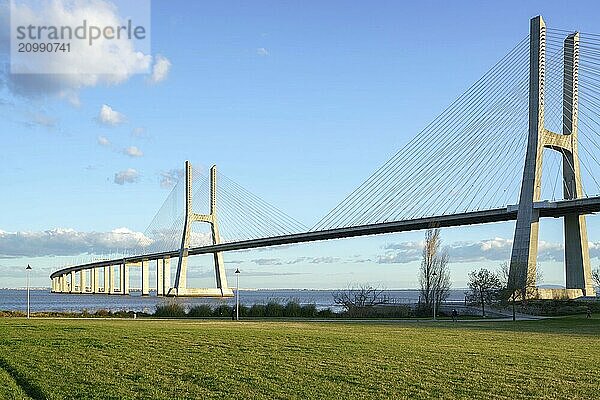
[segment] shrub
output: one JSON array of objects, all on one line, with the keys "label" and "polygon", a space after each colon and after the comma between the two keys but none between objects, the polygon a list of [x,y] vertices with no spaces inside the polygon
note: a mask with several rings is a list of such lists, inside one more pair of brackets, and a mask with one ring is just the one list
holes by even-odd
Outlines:
[{"label": "shrub", "polygon": [[248,315],[252,317],[264,317],[266,314],[266,307],[263,305],[259,304],[255,304],[250,307],[250,308],[248,312]]},{"label": "shrub", "polygon": [[[239,313],[240,317],[245,317],[249,315],[249,308],[245,306],[240,304],[239,309]],[[235,311],[235,306],[234,309]]]},{"label": "shrub", "polygon": [[160,317],[172,317],[177,318],[186,317],[184,306],[175,301],[171,300],[171,301],[164,302],[156,305],[156,310],[153,316]]},{"label": "shrub", "polygon": [[333,318],[339,315],[335,313],[329,308],[326,309],[320,310],[317,312],[317,316],[321,318]]},{"label": "shrub", "polygon": [[302,309],[298,302],[294,301],[289,301],[286,305],[284,311],[284,316],[287,317],[301,317],[302,315]]},{"label": "shrub", "polygon": [[102,309],[95,311],[95,316],[100,317],[107,317],[112,316],[112,312],[108,310]]},{"label": "shrub", "polygon": [[301,307],[301,316],[310,318],[315,317],[318,315],[317,309],[315,304],[309,304]]},{"label": "shrub", "polygon": [[211,307],[208,305],[198,305],[193,307],[189,310],[188,315],[190,317],[199,318],[210,317],[213,315],[213,311]]},{"label": "shrub", "polygon": [[268,317],[283,317],[285,314],[285,307],[280,304],[274,301],[269,301],[266,306],[265,309],[265,316]]},{"label": "shrub", "polygon": [[233,316],[234,308],[224,304],[221,305],[214,309],[212,315],[215,317],[229,317],[231,318]]}]

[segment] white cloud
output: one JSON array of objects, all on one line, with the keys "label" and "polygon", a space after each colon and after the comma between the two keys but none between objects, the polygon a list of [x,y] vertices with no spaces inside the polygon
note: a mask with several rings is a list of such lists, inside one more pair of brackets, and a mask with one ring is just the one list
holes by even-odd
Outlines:
[{"label": "white cloud", "polygon": [[125,184],[126,183],[134,183],[138,181],[139,179],[139,172],[136,170],[132,168],[127,168],[129,169],[125,170],[115,173],[114,179],[114,183],[121,185]]},{"label": "white cloud", "polygon": [[109,126],[115,126],[124,123],[126,119],[125,116],[108,105],[102,105],[99,113],[97,119],[98,122]]},{"label": "white cloud", "polygon": [[[467,241],[455,242],[444,247],[449,256],[450,262],[457,262],[461,263],[472,262],[480,262],[489,261],[498,262],[509,261],[512,247],[512,239],[494,238],[479,241]],[[385,252],[377,258],[377,263],[386,264],[407,263],[421,260],[423,244],[422,242],[402,242],[400,243],[395,243],[384,246]],[[539,241],[538,246],[538,261],[564,261],[564,247],[562,243]],[[600,242],[589,242],[590,257],[600,257]]]},{"label": "white cloud", "polygon": [[256,49],[256,54],[260,56],[268,56],[270,55],[269,51],[265,48],[263,47],[261,47]]},{"label": "white cloud", "polygon": [[111,146],[111,142],[110,141],[107,137],[103,136],[98,136],[98,137],[97,141],[99,145],[109,147],[107,146]]},{"label": "white cloud", "polygon": [[155,84],[160,82],[166,79],[169,73],[170,69],[172,65],[170,61],[165,57],[161,55],[157,55],[152,69],[152,73],[149,79],[151,83]]},{"label": "white cloud", "polygon": [[141,157],[143,156],[143,152],[137,147],[135,146],[131,146],[124,149],[123,148],[123,153],[131,157]]},{"label": "white cloud", "polygon": [[377,257],[377,263],[383,264],[406,263],[419,260],[421,256],[423,244],[422,242],[404,242],[400,243],[393,243],[385,245],[384,248],[386,251],[384,254]]},{"label": "white cloud", "polygon": [[283,265],[283,263],[281,259],[277,258],[262,258],[258,259],[251,260],[258,265],[264,266],[267,265]]},{"label": "white cloud", "polygon": [[0,258],[17,257],[57,256],[74,255],[93,252],[97,254],[110,253],[116,249],[123,250],[133,250],[148,247],[152,242],[143,233],[124,228],[115,229],[109,232],[79,232],[72,229],[59,228],[50,230],[34,232],[8,232],[0,231]]},{"label": "white cloud", "polygon": [[[44,96],[56,96],[66,99],[75,105],[79,104],[79,90],[86,87],[93,87],[99,85],[113,85],[123,83],[136,73],[147,73],[150,69],[152,57],[137,50],[129,40],[107,40],[101,39],[89,47],[87,41],[73,41],[70,53],[61,52],[45,54],[34,67],[50,72],[45,74],[10,74],[6,71],[0,74],[0,80],[4,80],[6,85],[12,93],[29,98]],[[50,23],[65,26],[79,26],[85,19],[89,25],[104,26],[121,26],[124,21],[114,3],[104,0],[92,1],[50,1],[43,3],[34,11],[26,4],[16,2],[13,18],[46,27]],[[9,21],[10,7],[0,7],[0,21]],[[64,70],[68,68],[68,73],[55,73]],[[10,26],[2,23],[1,27]],[[95,73],[101,71],[110,73]]]},{"label": "white cloud", "polygon": [[184,173],[183,169],[173,169],[168,171],[164,171],[160,173],[161,178],[160,181],[160,186],[164,188],[171,188],[176,185],[179,180],[184,177]]},{"label": "white cloud", "polygon": [[340,262],[342,262],[342,259],[338,257],[304,257],[300,257],[290,260],[285,260],[278,258],[262,258],[250,260],[258,265],[283,265],[306,264],[330,264]]}]

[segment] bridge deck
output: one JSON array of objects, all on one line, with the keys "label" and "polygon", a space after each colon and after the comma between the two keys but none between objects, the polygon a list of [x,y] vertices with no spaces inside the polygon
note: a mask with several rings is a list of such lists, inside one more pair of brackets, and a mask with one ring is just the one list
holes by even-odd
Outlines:
[{"label": "bridge deck", "polygon": [[[507,206],[509,207],[441,216],[435,216],[410,220],[389,222],[317,231],[312,231],[294,234],[256,239],[190,248],[189,255],[196,255],[274,246],[372,235],[420,230],[436,227],[450,227],[516,220],[517,214],[517,206]],[[541,217],[559,217],[570,214],[585,214],[600,212],[600,196],[581,199],[537,202],[534,207],[538,209]],[[133,256],[119,259],[99,261],[65,268],[51,274],[51,278],[75,271],[124,264],[128,264],[161,259],[179,257],[179,250]]]}]

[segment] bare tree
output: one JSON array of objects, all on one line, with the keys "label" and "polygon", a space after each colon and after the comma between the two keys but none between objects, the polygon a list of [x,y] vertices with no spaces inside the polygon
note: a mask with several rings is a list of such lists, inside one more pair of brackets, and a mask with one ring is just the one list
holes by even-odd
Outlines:
[{"label": "bare tree", "polygon": [[468,285],[474,298],[476,298],[481,305],[483,318],[485,316],[485,305],[491,303],[498,295],[502,287],[501,281],[497,274],[486,269],[483,268],[477,271],[473,271],[469,273],[469,281]]},{"label": "bare tree", "polygon": [[600,287],[600,266],[593,271],[592,272],[592,280],[593,280],[596,287]]},{"label": "bare tree", "polygon": [[449,269],[448,268],[448,257],[447,253],[441,250],[440,228],[428,229],[425,234],[425,242],[422,254],[422,259],[419,274],[420,291],[421,299],[427,309],[432,308],[435,303],[435,308],[439,310],[440,304],[448,298],[451,286]]},{"label": "bare tree", "polygon": [[510,268],[509,263],[505,262],[500,265],[500,269],[498,274],[503,288],[504,299],[510,301],[512,304],[512,313],[513,321],[516,321],[516,301],[519,299],[524,302],[535,295],[536,287],[537,282],[542,280],[543,276],[539,268],[536,268],[536,274],[535,276],[528,274],[524,280],[514,275],[510,276]]},{"label": "bare tree", "polygon": [[334,303],[343,307],[349,316],[356,317],[365,317],[371,307],[389,302],[388,298],[384,294],[384,290],[377,286],[374,287],[369,285],[362,284],[357,287],[349,287],[344,290],[334,292],[333,295]]}]

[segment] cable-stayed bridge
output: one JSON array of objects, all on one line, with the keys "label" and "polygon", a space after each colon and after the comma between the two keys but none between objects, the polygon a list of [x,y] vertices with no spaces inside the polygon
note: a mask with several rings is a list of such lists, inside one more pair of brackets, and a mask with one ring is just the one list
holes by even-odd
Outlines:
[{"label": "cable-stayed bridge", "polygon": [[[549,29],[540,16],[531,20],[529,34],[441,114],[315,225],[309,229],[212,168],[208,171],[194,170],[187,161],[184,174],[152,221],[134,255],[71,266],[51,274],[53,292],[129,294],[129,268],[141,267],[142,295],[150,292],[149,263],[156,261],[156,290],[158,295],[177,296],[233,296],[227,282],[222,255],[225,251],[397,232],[515,220],[516,225],[510,264],[510,280],[524,286],[536,273],[539,218],[564,218],[566,289],[560,294],[573,297],[594,295],[591,274],[585,215],[600,210],[600,35]],[[187,260],[190,255],[213,254],[217,287],[201,289],[187,287]],[[538,289],[539,296],[557,295]],[[171,259],[177,263],[171,277]],[[203,225],[208,231],[197,231]]]}]

